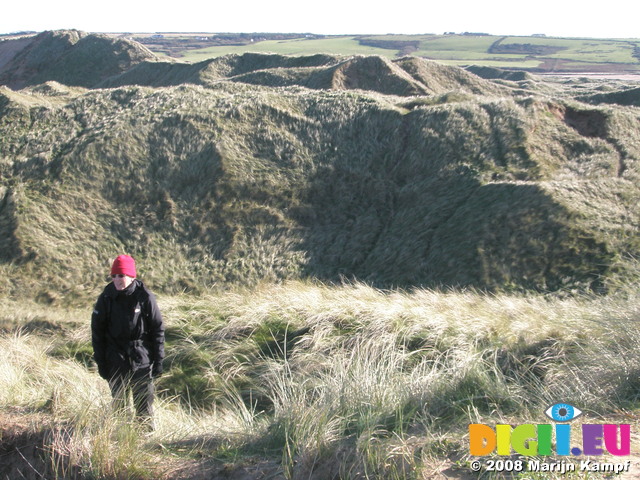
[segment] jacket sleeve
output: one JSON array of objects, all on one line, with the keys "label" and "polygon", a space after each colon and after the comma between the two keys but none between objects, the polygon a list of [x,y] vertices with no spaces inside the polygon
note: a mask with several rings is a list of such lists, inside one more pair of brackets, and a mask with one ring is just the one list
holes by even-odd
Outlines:
[{"label": "jacket sleeve", "polygon": [[147,313],[149,329],[149,333],[151,338],[153,347],[152,354],[152,360],[154,364],[154,369],[162,371],[162,365],[165,355],[164,347],[165,339],[165,329],[163,319],[157,304],[155,296],[150,292],[147,307]]},{"label": "jacket sleeve", "polygon": [[94,307],[91,319],[92,343],[94,354],[94,359],[98,367],[106,366],[107,324],[107,316],[106,301],[104,295],[100,295]]}]

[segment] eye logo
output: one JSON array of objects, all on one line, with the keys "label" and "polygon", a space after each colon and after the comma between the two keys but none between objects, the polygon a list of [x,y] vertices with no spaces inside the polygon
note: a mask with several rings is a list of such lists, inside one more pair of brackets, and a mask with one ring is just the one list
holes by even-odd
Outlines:
[{"label": "eye logo", "polygon": [[556,403],[548,408],[544,413],[550,418],[555,421],[560,422],[567,422],[573,420],[582,414],[581,410],[566,403]]}]

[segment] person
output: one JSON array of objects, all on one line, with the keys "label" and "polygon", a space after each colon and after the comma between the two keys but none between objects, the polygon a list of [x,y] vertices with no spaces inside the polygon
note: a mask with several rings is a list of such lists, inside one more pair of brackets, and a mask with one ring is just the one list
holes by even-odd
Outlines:
[{"label": "person", "polygon": [[150,430],[154,430],[153,412],[154,390],[154,379],[163,373],[165,330],[162,316],[158,307],[155,297],[137,277],[135,261],[130,255],[119,255],[113,262],[111,269],[112,282],[107,285],[97,299],[91,318],[92,343],[99,376],[108,381],[115,407],[125,409],[131,392],[137,421]]}]

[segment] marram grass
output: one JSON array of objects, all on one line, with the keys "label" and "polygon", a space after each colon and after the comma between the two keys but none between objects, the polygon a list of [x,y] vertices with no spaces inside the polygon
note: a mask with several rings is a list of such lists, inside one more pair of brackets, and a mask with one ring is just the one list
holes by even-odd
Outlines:
[{"label": "marram grass", "polygon": [[[201,68],[222,69],[218,79],[206,85],[183,84],[159,87],[124,85],[109,89],[79,90],[53,84],[16,91],[0,89],[0,175],[6,180],[0,188],[0,232],[8,245],[0,253],[0,273],[15,280],[0,287],[2,295],[74,299],[92,292],[116,251],[129,253],[138,260],[143,277],[163,294],[202,293],[231,284],[242,285],[310,278],[339,282],[342,277],[360,279],[385,288],[408,286],[465,286],[498,291],[609,291],[633,273],[629,260],[638,253],[638,161],[640,148],[635,107],[582,104],[552,85],[538,81],[530,90],[502,86],[459,69],[416,59],[353,58],[326,68],[341,82],[360,88],[347,90],[312,89],[305,86],[250,85],[230,80],[228,74],[255,75],[266,66],[295,78],[302,66],[286,66],[292,59],[257,55],[219,60]],[[429,85],[429,93],[405,96],[385,90],[396,83]],[[370,72],[379,70],[387,76],[378,89]],[[66,273],[77,279],[71,286],[61,280]]]},{"label": "marram grass", "polygon": [[[542,412],[552,403],[562,400],[580,407],[594,422],[635,410],[640,398],[640,346],[633,326],[638,320],[638,299],[632,288],[626,296],[560,298],[549,296],[489,295],[471,291],[382,291],[360,283],[329,287],[314,283],[292,282],[278,285],[268,284],[206,296],[158,296],[167,324],[167,373],[158,381],[157,431],[145,438],[126,418],[111,413],[106,385],[91,366],[73,353],[89,343],[88,310],[35,309],[38,321],[28,313],[31,306],[9,301],[1,322],[0,409],[4,412],[36,413],[49,420],[39,424],[45,457],[38,466],[60,478],[188,478],[201,468],[241,468],[261,458],[268,472],[290,478],[431,478],[446,467],[465,469],[468,460],[467,429],[468,423],[548,423]],[[75,349],[60,348],[71,341]]]}]

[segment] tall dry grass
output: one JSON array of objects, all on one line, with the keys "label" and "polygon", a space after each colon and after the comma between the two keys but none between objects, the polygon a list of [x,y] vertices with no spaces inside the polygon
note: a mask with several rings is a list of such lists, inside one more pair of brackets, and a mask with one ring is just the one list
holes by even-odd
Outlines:
[{"label": "tall dry grass", "polygon": [[295,282],[198,297],[159,297],[167,323],[167,372],[158,383],[160,393],[156,411],[157,429],[150,438],[142,435],[126,418],[111,412],[108,391],[91,366],[60,344],[88,342],[88,325],[69,324],[68,313],[43,309],[38,312],[40,331],[31,320],[31,332],[15,333],[28,310],[11,301],[3,320],[4,333],[0,339],[0,408],[43,413],[52,419],[45,442],[51,469],[61,478],[154,478],[187,475],[196,458],[208,458],[214,466],[232,468],[256,458],[270,459],[274,472],[289,478],[338,476],[342,478],[428,478],[454,459],[463,470],[467,456],[466,431],[468,423],[546,423],[543,412],[548,405],[561,400],[574,404],[593,420],[635,409],[640,395],[640,347],[635,328],[639,313],[638,298],[631,288],[626,296],[564,298],[543,296],[488,295],[472,291],[382,291],[359,283],[330,287],[319,284]]},{"label": "tall dry grass", "polygon": [[268,434],[258,443],[283,452],[283,467],[291,476],[335,465],[346,478],[369,475],[419,477],[434,456],[442,455],[442,445],[449,445],[449,452],[464,453],[464,427],[472,422],[544,421],[543,408],[560,399],[579,405],[590,415],[598,416],[634,406],[637,398],[634,376],[640,366],[633,326],[638,314],[637,296],[556,298],[541,296],[484,295],[477,292],[439,292],[428,290],[385,292],[360,284],[329,288],[313,284],[295,283],[218,296],[199,303],[201,319],[209,312],[214,320],[194,334],[217,352],[203,370],[225,379],[228,385],[235,383],[245,403],[256,406],[256,418],[268,417]]}]

